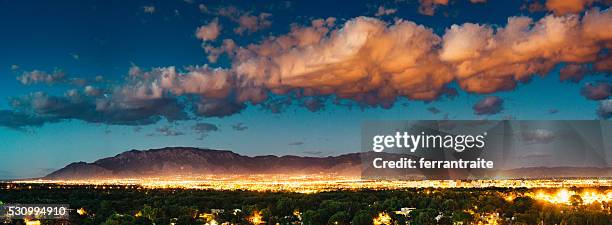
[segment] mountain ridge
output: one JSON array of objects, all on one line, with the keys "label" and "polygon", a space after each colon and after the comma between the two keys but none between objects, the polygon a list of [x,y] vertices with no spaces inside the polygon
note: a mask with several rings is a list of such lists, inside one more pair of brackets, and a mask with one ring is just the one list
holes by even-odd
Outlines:
[{"label": "mountain ridge", "polygon": [[[111,157],[102,158],[90,163],[84,162],[73,162],[62,168],[47,175],[42,179],[91,179],[114,178],[154,177],[185,175],[240,175],[263,174],[292,174],[297,175],[320,174],[331,174],[353,176],[361,176],[363,171],[371,172],[370,168],[362,168],[361,160],[365,157],[367,161],[374,156],[374,152],[360,153],[349,153],[336,156],[329,156],[321,157],[288,155],[280,156],[272,155],[250,156],[242,155],[229,150],[204,149],[192,147],[167,147],[158,149],[140,150],[133,149],[123,152]],[[495,171],[482,171],[481,175],[488,177],[502,177],[512,179],[598,177],[612,178],[612,167],[525,167]],[[395,159],[412,156],[385,153],[384,157]],[[401,170],[393,171],[378,171],[373,174],[397,175]],[[377,158],[381,153],[376,153]]]},{"label": "mountain ridge", "polygon": [[71,163],[62,169],[52,172],[43,178],[50,179],[59,179],[108,178],[114,177],[179,175],[202,174],[248,174],[259,173],[263,174],[272,173],[302,174],[325,173],[336,173],[344,175],[358,175],[360,164],[360,153],[350,153],[338,156],[316,157],[287,155],[281,156],[270,155],[258,156],[246,156],[227,150],[202,149],[191,147],[166,147],[161,149],[138,150],[133,149],[110,157],[99,159],[91,163],[81,162]]}]

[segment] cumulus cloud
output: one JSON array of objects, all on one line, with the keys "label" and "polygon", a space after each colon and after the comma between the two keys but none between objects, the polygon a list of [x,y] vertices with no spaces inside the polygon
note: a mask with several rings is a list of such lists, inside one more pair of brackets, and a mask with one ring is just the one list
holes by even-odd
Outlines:
[{"label": "cumulus cloud", "polygon": [[[257,43],[239,47],[228,38],[215,54],[227,54],[231,62],[228,68],[213,68],[209,66],[196,66],[180,69],[171,66],[144,70],[136,66],[130,67],[126,82],[102,95],[83,94],[76,102],[74,97],[35,96],[17,101],[22,105],[14,110],[55,119],[76,119],[114,124],[135,124],[150,123],[163,118],[174,120],[186,118],[187,109],[197,116],[222,117],[238,113],[249,104],[260,105],[274,112],[280,112],[295,101],[313,111],[320,110],[324,103],[321,99],[332,98],[331,102],[353,102],[362,107],[391,107],[400,98],[430,101],[457,91],[448,87],[452,82],[468,93],[491,93],[512,89],[520,82],[527,82],[535,75],[545,75],[559,64],[583,66],[593,64],[592,68],[599,71],[609,69],[610,56],[608,50],[612,43],[612,11],[593,9],[581,16],[575,15],[556,16],[548,15],[536,21],[528,17],[510,17],[505,27],[468,23],[450,26],[441,37],[431,29],[407,20],[397,20],[391,24],[375,18],[357,17],[337,26],[335,18],[313,20],[310,25],[294,25],[287,34],[268,37]],[[493,114],[501,111],[502,100],[495,97],[488,97],[474,107],[475,114]],[[53,76],[26,75],[26,82],[54,80]],[[241,15],[237,9],[218,12],[230,16]]]},{"label": "cumulus cloud", "polygon": [[604,119],[608,119],[612,117],[612,99],[606,99],[608,100],[603,100],[599,102],[599,106],[597,111],[597,115],[601,118]]},{"label": "cumulus cloud", "polygon": [[581,90],[581,94],[588,99],[593,100],[601,100],[609,98],[612,94],[612,85],[611,83],[603,82],[599,82],[601,83],[591,84],[593,83],[588,83],[583,86]]},{"label": "cumulus cloud", "polygon": [[376,13],[375,12],[375,16],[379,17],[380,16],[384,16],[394,14],[397,12],[397,9],[393,8],[387,8],[383,6],[379,6]]},{"label": "cumulus cloud", "polygon": [[494,96],[489,96],[485,98],[484,98],[473,106],[474,113],[477,115],[491,115],[496,114],[502,111],[503,109],[503,101],[501,98]]},{"label": "cumulus cloud", "polygon": [[231,56],[233,56],[234,50],[235,50],[237,46],[235,42],[231,39],[224,39],[221,46],[217,47],[216,47],[212,45],[206,45],[205,44],[204,49],[207,54],[207,58],[210,63],[216,63],[219,57],[223,54],[227,54]]},{"label": "cumulus cloud", "polygon": [[270,27],[272,22],[268,19],[273,15],[269,13],[261,13],[258,15],[251,15],[247,13],[240,16],[237,20],[238,26],[233,31],[238,34],[242,34],[245,32],[249,33],[253,33],[259,30],[264,29]]},{"label": "cumulus cloud", "polygon": [[215,19],[206,25],[201,26],[197,29],[195,34],[197,38],[198,38],[204,41],[212,41],[216,39],[219,35],[222,28],[219,24],[218,18],[215,18]]},{"label": "cumulus cloud", "polygon": [[40,83],[53,84],[65,81],[66,77],[65,73],[59,70],[53,71],[55,72],[49,73],[44,71],[36,70],[32,70],[34,71],[29,71],[23,72],[23,74],[17,77],[17,80],[21,82],[22,84],[27,85],[35,84]]}]

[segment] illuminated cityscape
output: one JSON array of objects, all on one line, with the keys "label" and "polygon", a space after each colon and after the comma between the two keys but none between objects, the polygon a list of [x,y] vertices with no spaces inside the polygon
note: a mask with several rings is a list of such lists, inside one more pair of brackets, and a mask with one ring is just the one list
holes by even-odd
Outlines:
[{"label": "illuminated cityscape", "polygon": [[2,188],[10,189],[13,184],[45,184],[66,185],[79,185],[90,186],[95,189],[117,188],[135,186],[139,188],[167,188],[213,190],[236,190],[266,192],[270,191],[306,193],[313,193],[340,190],[358,190],[362,189],[377,190],[389,190],[409,188],[487,188],[491,187],[510,188],[563,188],[576,187],[580,188],[601,187],[612,187],[612,179],[537,179],[487,180],[364,180],[358,177],[327,175],[304,175],[300,176],[288,175],[250,175],[218,176],[211,175],[195,177],[174,177],[114,179],[80,180],[31,180],[13,181],[5,184]]},{"label": "illuminated cityscape", "polygon": [[[380,202],[369,203],[370,216],[366,216],[367,224],[379,225],[402,224],[417,224],[424,210],[429,210],[431,219],[445,225],[448,220],[468,222],[455,224],[494,225],[511,224],[515,220],[524,220],[517,215],[501,208],[523,207],[526,201],[534,200],[533,204],[544,209],[570,213],[577,213],[583,210],[608,218],[612,217],[612,180],[606,179],[512,180],[462,180],[382,181],[362,180],[358,177],[337,177],[330,175],[293,177],[280,175],[254,175],[245,177],[219,177],[211,176],[195,178],[196,177],[171,179],[165,178],[130,179],[84,181],[80,180],[40,180],[18,181],[3,183],[0,189],[0,193],[27,191],[31,193],[38,191],[61,192],[72,193],[82,191],[105,194],[118,193],[139,193],[154,196],[164,192],[176,195],[193,191],[206,191],[202,194],[228,192],[229,196],[241,193],[259,193],[266,195],[277,193],[284,195],[298,194],[302,196],[313,196],[342,193],[382,193],[413,194],[429,201],[440,198],[444,200],[441,208],[436,210],[424,208],[423,204],[391,206],[391,210],[381,207]],[[289,214],[279,219],[272,214],[279,213],[259,205],[254,208],[210,208],[194,209],[189,213],[191,218],[205,225],[229,224],[269,224],[273,221],[294,221],[290,224],[311,224],[313,211],[302,208],[288,208]],[[465,208],[450,214],[444,211],[447,202],[461,201],[452,197],[457,194],[470,196],[481,201],[466,205]],[[129,217],[154,219],[151,209],[146,206],[127,214],[115,213],[115,217],[120,218]],[[95,218],[97,209],[86,206],[73,209],[77,218]],[[329,224],[346,224],[345,214],[329,218]],[[23,221],[27,224],[41,224],[39,220],[32,219]],[[171,224],[183,224],[177,218],[170,218]],[[540,221],[552,221],[548,216],[535,220]],[[277,203],[275,207],[283,208],[285,204]],[[462,213],[464,218],[459,218],[455,213]],[[492,208],[490,204],[502,204]],[[354,221],[359,221],[356,214]]]}]

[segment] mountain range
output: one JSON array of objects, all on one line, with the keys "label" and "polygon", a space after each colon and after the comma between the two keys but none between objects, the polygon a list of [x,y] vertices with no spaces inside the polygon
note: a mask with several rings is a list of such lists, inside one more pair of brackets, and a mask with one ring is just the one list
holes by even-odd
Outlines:
[{"label": "mountain range", "polygon": [[[263,155],[265,156],[247,156],[224,150],[203,149],[190,147],[165,147],[167,148],[144,150],[130,150],[111,157],[100,159],[91,163],[81,162],[72,163],[63,168],[49,174],[43,179],[85,179],[151,177],[191,176],[206,175],[241,175],[264,174],[306,175],[319,174],[327,174],[372,177],[368,174],[391,176],[436,177],[443,179],[453,173],[446,170],[428,171],[419,171],[411,170],[409,175],[406,170],[376,170],[374,173],[370,164],[361,164],[362,160],[370,161],[375,157],[383,156],[387,159],[398,160],[403,157],[414,157],[410,156],[388,153],[350,153],[337,156],[317,157]],[[491,170],[472,170],[467,173],[481,177],[514,178],[563,178],[586,177],[612,177],[612,167],[530,167],[499,171]]]}]

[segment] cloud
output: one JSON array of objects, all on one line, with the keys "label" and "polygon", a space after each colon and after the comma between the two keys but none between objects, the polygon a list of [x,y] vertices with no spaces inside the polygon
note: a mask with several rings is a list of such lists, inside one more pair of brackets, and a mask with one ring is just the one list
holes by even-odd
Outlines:
[{"label": "cloud", "polygon": [[522,139],[528,144],[545,144],[554,141],[555,137],[555,136],[554,132],[544,129],[536,129],[534,130],[528,130],[521,132]]},{"label": "cloud", "polygon": [[84,88],[84,94],[88,96],[101,96],[103,93],[104,92],[100,89],[89,85]]},{"label": "cloud", "polygon": [[546,0],[546,4],[545,5],[547,9],[553,12],[558,15],[562,15],[572,13],[578,13],[583,11],[585,7],[586,7],[592,4],[595,0]]},{"label": "cloud", "polygon": [[433,114],[437,114],[441,112],[441,110],[437,108],[432,106],[433,107],[428,107],[427,110],[428,111],[432,113]]},{"label": "cloud", "polygon": [[215,125],[210,123],[200,122],[201,123],[197,123],[191,128],[197,133],[202,134],[206,134],[210,132],[218,131],[220,129]]},{"label": "cloud", "polygon": [[271,26],[272,22],[270,18],[272,14],[265,12],[261,12],[258,14],[253,14],[253,12],[247,11],[242,10],[234,6],[220,7],[216,9],[211,10],[203,4],[200,4],[199,8],[201,12],[217,16],[224,17],[238,24],[233,30],[237,34],[242,35],[246,33],[249,34],[256,32],[260,30],[265,29]]},{"label": "cloud", "polygon": [[612,72],[612,55],[608,55],[608,56],[601,59],[595,62],[594,67],[595,70],[601,72]]},{"label": "cloud", "polygon": [[537,0],[529,3],[528,1],[525,2],[521,8],[522,9],[526,9],[530,12],[533,13],[537,12],[546,11],[546,6],[539,1]]},{"label": "cloud", "polygon": [[588,83],[583,86],[581,90],[581,94],[588,99],[593,100],[601,100],[609,98],[612,94],[612,84],[610,83],[605,82],[601,82],[596,84]]},{"label": "cloud", "polygon": [[231,125],[232,129],[238,131],[243,131],[248,129],[247,125],[246,127],[242,122],[241,122]]},{"label": "cloud", "polygon": [[220,55],[225,54],[232,56],[233,53],[237,46],[236,44],[233,40],[229,39],[224,39],[221,46],[217,47],[216,47],[212,45],[206,45],[205,44],[204,49],[207,54],[207,58],[210,63],[216,63]]},{"label": "cloud", "polygon": [[80,120],[93,123],[97,123],[123,125],[146,125],[155,123],[163,118],[169,121],[185,120],[189,118],[183,109],[186,107],[173,98],[141,99],[136,99],[116,93],[110,97],[102,97],[96,98],[88,96],[74,89],[69,91],[63,96],[50,96],[46,93],[40,92],[33,93],[28,95],[11,99],[10,102],[14,110],[7,110],[0,112],[0,126],[18,129],[18,128],[42,126],[46,123],[52,123],[70,119]]},{"label": "cloud", "polygon": [[21,112],[18,112],[10,110],[0,110],[0,126],[1,126],[17,130],[21,130],[25,127],[39,127],[43,125],[48,122],[54,122],[58,119],[41,117]]},{"label": "cloud", "polygon": [[240,16],[237,20],[238,26],[233,31],[238,34],[243,34],[245,31],[249,33],[253,33],[262,29],[270,27],[272,22],[268,19],[273,15],[269,13],[261,13],[257,16],[247,13]]},{"label": "cloud", "polygon": [[80,59],[80,55],[76,53],[69,53],[70,56],[75,60],[79,60]]},{"label": "cloud", "polygon": [[202,40],[205,41],[212,41],[216,39],[219,35],[222,28],[219,24],[218,19],[219,18],[216,18],[206,25],[201,26],[197,29],[195,34],[197,38]]},{"label": "cloud", "polygon": [[448,5],[449,1],[447,0],[419,0],[420,5],[419,8],[419,13],[430,16],[433,16],[435,13],[436,8],[440,5]]},{"label": "cloud", "polygon": [[295,141],[297,142],[292,142],[287,145],[293,146],[297,146],[305,144],[304,143],[300,141]]},{"label": "cloud", "polygon": [[134,128],[133,126],[133,131],[137,133],[140,133],[138,132],[142,131],[143,128],[140,126],[135,126]]},{"label": "cloud", "polygon": [[589,72],[587,65],[577,64],[568,64],[561,69],[559,73],[560,75],[560,80],[563,81],[569,81],[576,82],[581,81],[585,74]]},{"label": "cloud", "polygon": [[[468,23],[450,26],[441,37],[431,29],[413,22],[399,19],[391,24],[375,18],[357,17],[337,26],[335,18],[313,20],[310,25],[294,25],[288,33],[268,37],[257,43],[239,46],[228,39],[224,40],[218,51],[208,50],[213,55],[227,54],[231,63],[227,68],[215,68],[205,65],[178,69],[172,66],[144,70],[136,66],[131,67],[124,82],[98,96],[76,92],[73,96],[53,97],[39,94],[15,101],[14,111],[35,117],[55,120],[76,119],[91,122],[113,124],[149,124],[163,119],[176,120],[188,118],[187,113],[207,117],[223,117],[241,112],[248,104],[261,106],[273,112],[279,112],[296,102],[312,111],[319,111],[324,105],[324,99],[333,98],[330,102],[352,102],[361,107],[377,107],[390,108],[399,99],[432,101],[452,93],[451,84],[469,93],[485,94],[514,89],[518,83],[527,82],[534,76],[547,74],[558,64],[589,66],[600,72],[609,69],[610,54],[607,50],[612,43],[612,12],[608,10],[591,9],[582,16],[574,15],[557,16],[547,15],[536,21],[528,17],[511,17],[505,26],[497,26]],[[473,107],[476,114],[494,114],[501,111],[503,101],[496,97],[488,97]],[[57,80],[53,75],[44,74],[24,76],[27,83]],[[217,10],[218,14],[237,18],[242,12],[232,7]]]},{"label": "cloud", "polygon": [[603,100],[599,102],[599,106],[597,111],[597,115],[601,118],[604,119],[608,119],[612,117],[612,99],[606,99],[608,100]]},{"label": "cloud", "polygon": [[308,109],[308,110],[312,112],[316,112],[321,110],[324,108],[324,104],[321,99],[317,98],[308,98],[303,101],[303,103],[304,107]]},{"label": "cloud", "polygon": [[151,14],[155,13],[156,9],[156,7],[154,6],[143,6],[142,8],[145,13]]},{"label": "cloud", "polygon": [[155,130],[159,133],[164,136],[177,136],[184,135],[185,133],[181,131],[173,130],[171,126],[167,125],[165,126],[159,127]]},{"label": "cloud", "polygon": [[384,16],[394,14],[397,12],[397,9],[393,8],[387,8],[383,6],[379,6],[376,13],[375,12],[375,16],[380,17],[380,16]]},{"label": "cloud", "polygon": [[474,113],[477,115],[491,115],[496,114],[502,111],[503,109],[503,101],[501,98],[494,96],[489,96],[484,98],[473,106]]},{"label": "cloud", "polygon": [[63,71],[57,70],[51,73],[48,73],[44,71],[36,70],[32,70],[34,71],[29,71],[23,72],[23,74],[17,77],[17,80],[21,82],[22,84],[26,85],[30,85],[40,83],[45,83],[50,85],[53,84],[61,82],[66,81],[66,75]]}]

